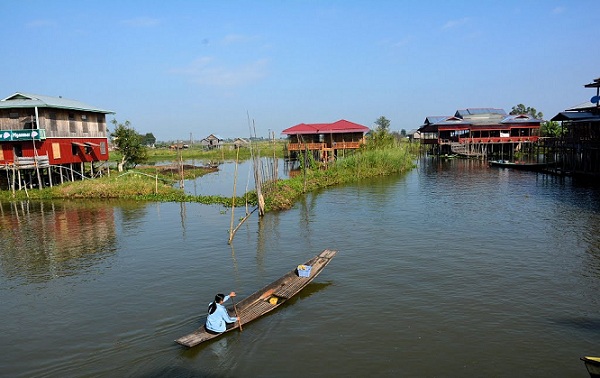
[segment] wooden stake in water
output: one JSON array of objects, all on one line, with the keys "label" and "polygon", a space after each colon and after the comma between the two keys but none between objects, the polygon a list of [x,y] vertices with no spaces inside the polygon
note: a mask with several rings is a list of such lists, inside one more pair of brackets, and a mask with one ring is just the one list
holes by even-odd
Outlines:
[{"label": "wooden stake in water", "polygon": [[238,165],[239,151],[239,145],[237,148],[236,154],[236,158],[234,176],[234,180],[233,193],[232,200],[231,219],[230,226],[229,239],[228,243],[230,244],[231,243],[235,233],[233,225],[234,219],[235,200],[236,196],[237,176]]}]

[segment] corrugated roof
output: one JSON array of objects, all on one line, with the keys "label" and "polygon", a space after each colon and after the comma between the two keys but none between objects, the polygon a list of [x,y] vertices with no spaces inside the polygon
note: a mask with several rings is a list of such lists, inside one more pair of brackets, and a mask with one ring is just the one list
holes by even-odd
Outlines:
[{"label": "corrugated roof", "polygon": [[597,106],[596,104],[591,102],[592,101],[588,101],[577,105],[565,110],[567,112],[572,111],[576,111],[589,110],[597,108]]},{"label": "corrugated roof", "polygon": [[424,125],[430,124],[434,124],[438,122],[442,121],[452,116],[427,116],[425,120]]},{"label": "corrugated roof", "polygon": [[282,134],[290,135],[301,134],[321,134],[357,132],[367,133],[370,129],[368,127],[342,119],[333,123],[328,123],[306,124],[302,123],[283,130]]},{"label": "corrugated roof", "polygon": [[0,108],[28,108],[41,107],[67,109],[86,111],[108,114],[114,114],[114,111],[97,108],[76,100],[67,99],[60,97],[55,97],[18,92],[4,99],[0,100]]},{"label": "corrugated roof", "polygon": [[502,120],[501,123],[539,123],[544,121],[542,119],[538,119],[526,114],[522,114],[518,115],[509,115]]},{"label": "corrugated roof", "polygon": [[457,116],[463,118],[466,116],[478,115],[495,114],[506,115],[506,113],[503,109],[495,108],[468,108],[466,109],[460,109],[456,111],[455,116]]},{"label": "corrugated roof", "polygon": [[457,125],[464,125],[471,124],[472,122],[464,120],[460,118],[453,116],[449,117],[447,117],[444,119],[435,123],[434,125],[438,126]]},{"label": "corrugated roof", "polygon": [[576,111],[566,111],[558,114],[551,119],[551,121],[569,121],[584,120],[588,119],[592,120],[596,120],[600,119],[600,116],[594,114],[590,112]]}]

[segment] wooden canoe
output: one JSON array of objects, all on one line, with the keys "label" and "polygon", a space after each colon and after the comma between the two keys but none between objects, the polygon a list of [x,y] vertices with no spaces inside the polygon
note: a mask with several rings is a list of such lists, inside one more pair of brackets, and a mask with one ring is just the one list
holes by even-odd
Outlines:
[{"label": "wooden canoe", "polygon": [[591,357],[587,356],[581,358],[585,365],[591,378],[596,378],[600,377],[600,357]]},{"label": "wooden canoe", "polygon": [[517,163],[504,160],[500,160],[496,161],[489,161],[488,163],[490,167],[495,167],[510,168],[520,170],[533,171],[538,172],[550,168],[555,164],[551,163],[527,163],[523,162]]},{"label": "wooden canoe", "polygon": [[[241,321],[234,324],[230,324],[225,332],[231,331],[250,322],[280,306],[299,292],[306,286],[326,267],[337,252],[333,250],[325,250],[301,265],[310,267],[309,272],[295,268],[277,280],[237,303],[235,307]],[[217,334],[208,333],[203,324],[199,329],[174,341],[187,347],[192,347],[221,335]],[[231,316],[237,316],[232,306],[228,310]],[[308,275],[306,278],[299,275]]]}]

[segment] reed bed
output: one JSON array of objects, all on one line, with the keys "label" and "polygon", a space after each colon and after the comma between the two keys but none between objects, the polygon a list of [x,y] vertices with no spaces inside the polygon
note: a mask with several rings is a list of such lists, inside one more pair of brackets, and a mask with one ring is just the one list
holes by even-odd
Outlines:
[{"label": "reed bed", "polygon": [[289,209],[302,194],[326,187],[367,179],[373,177],[390,175],[405,172],[414,167],[414,157],[409,145],[403,145],[399,147],[391,147],[383,149],[370,150],[366,149],[337,161],[327,169],[314,168],[305,170],[302,174],[290,179],[278,181],[274,190],[270,191],[265,197],[265,205],[266,211]]}]

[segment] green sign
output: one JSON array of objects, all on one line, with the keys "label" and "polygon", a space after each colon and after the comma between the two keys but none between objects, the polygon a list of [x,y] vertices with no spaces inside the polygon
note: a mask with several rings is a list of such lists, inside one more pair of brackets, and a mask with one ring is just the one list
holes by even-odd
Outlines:
[{"label": "green sign", "polygon": [[35,140],[39,140],[46,139],[45,134],[45,129],[36,129],[34,130],[0,130],[0,142],[7,141],[18,141]]}]

